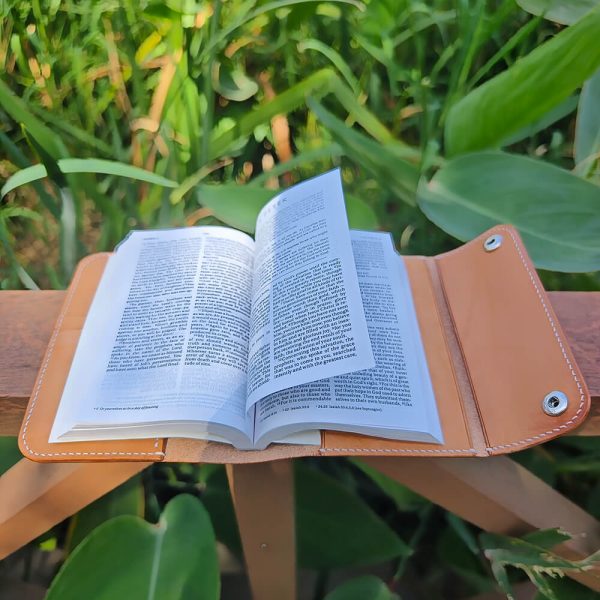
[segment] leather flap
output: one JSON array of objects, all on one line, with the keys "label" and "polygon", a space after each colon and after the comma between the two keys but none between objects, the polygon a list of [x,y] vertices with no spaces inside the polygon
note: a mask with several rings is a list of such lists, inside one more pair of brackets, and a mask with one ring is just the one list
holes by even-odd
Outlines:
[{"label": "leather flap", "polygon": [[[486,449],[491,455],[516,451],[566,433],[580,425],[590,409],[590,397],[560,325],[517,231],[511,226],[498,226],[455,251],[439,256],[436,260],[443,288],[467,369],[486,440]],[[567,410],[558,416],[550,416],[543,411],[543,399],[553,391],[563,392],[568,398]],[[494,235],[503,237],[499,248],[487,252],[484,246],[485,240]]]}]

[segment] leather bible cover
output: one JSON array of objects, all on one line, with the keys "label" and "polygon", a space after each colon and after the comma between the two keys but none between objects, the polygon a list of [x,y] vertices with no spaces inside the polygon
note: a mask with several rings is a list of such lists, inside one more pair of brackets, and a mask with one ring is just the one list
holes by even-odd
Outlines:
[{"label": "leather bible cover", "polygon": [[[49,434],[85,319],[109,254],[90,255],[79,264],[51,337],[18,438],[23,455],[35,461],[156,461],[234,463],[257,462],[305,456],[359,455],[406,456],[482,456],[508,453],[538,444],[576,428],[584,419],[590,407],[589,394],[535,270],[514,227],[499,225],[454,251],[433,257],[405,257],[445,441],[444,445],[388,440],[343,432],[323,431],[321,446],[273,445],[263,451],[239,451],[225,444],[187,439],[161,439],[91,442],[48,443]],[[562,391],[568,398],[567,410],[559,416],[549,416],[542,409],[543,398],[552,391]],[[501,234],[504,242],[494,251],[485,251],[484,241],[493,234]]]}]

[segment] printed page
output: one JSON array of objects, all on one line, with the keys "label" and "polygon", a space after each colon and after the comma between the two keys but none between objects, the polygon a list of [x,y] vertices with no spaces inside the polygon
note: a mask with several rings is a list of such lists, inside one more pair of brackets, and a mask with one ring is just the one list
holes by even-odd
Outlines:
[{"label": "printed page", "polygon": [[249,336],[254,242],[248,235],[222,227],[198,227],[178,230],[132,232],[111,258],[96,294],[79,343],[52,433],[51,441],[76,424],[82,428],[108,426],[114,423],[129,424],[197,420],[218,423],[241,430],[251,436],[252,423],[246,417],[246,372]]},{"label": "printed page", "polygon": [[371,367],[375,364],[370,342],[354,263],[339,171],[335,170],[299,184],[283,192],[263,208],[257,221],[248,377],[248,411],[259,398],[282,389],[320,379]]},{"label": "printed page", "polygon": [[356,432],[388,438],[419,441],[442,442],[442,433],[411,294],[410,285],[403,260],[395,251],[390,234],[352,231],[352,242],[367,321],[376,361],[376,368],[322,380],[274,393],[257,404],[255,427],[255,444],[260,448],[294,431],[317,428]]}]

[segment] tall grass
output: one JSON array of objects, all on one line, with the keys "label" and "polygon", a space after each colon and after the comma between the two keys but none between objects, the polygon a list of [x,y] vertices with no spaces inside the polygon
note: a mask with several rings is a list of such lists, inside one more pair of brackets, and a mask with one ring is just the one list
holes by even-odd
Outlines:
[{"label": "tall grass", "polygon": [[[284,184],[343,160],[348,189],[378,212],[382,226],[394,229],[407,251],[434,252],[452,244],[415,210],[416,178],[440,166],[444,125],[451,105],[478,84],[513,64],[551,34],[554,27],[519,10],[512,2],[441,1],[425,4],[410,1],[348,2],[243,2],[149,4],[128,2],[34,3],[12,0],[5,3],[0,35],[0,57],[5,68],[2,80],[23,102],[11,110],[9,92],[2,90],[2,165],[5,176],[31,163],[44,162],[52,178],[52,162],[66,157],[110,159],[143,168],[183,184],[176,192],[120,177],[74,174],[13,193],[5,202],[29,208],[44,216],[43,225],[12,214],[3,216],[4,245],[13,249],[13,257],[3,263],[2,280],[4,288],[24,284],[23,267],[42,285],[65,286],[76,258],[88,252],[110,248],[132,227],[171,226],[214,220],[208,211],[199,211],[197,185],[203,181],[247,183],[272,165],[294,159],[290,172],[280,169]],[[365,133],[391,148],[390,161],[404,161],[405,178],[390,183],[374,157],[372,149],[360,138],[340,141],[306,104],[308,96],[317,99],[348,127],[357,122]],[[519,149],[533,153],[553,135],[547,130],[529,136]],[[565,143],[550,156],[556,163],[569,164]],[[27,251],[33,240],[46,240],[42,257]],[[366,166],[355,151],[357,143],[366,158]],[[65,214],[72,199],[74,219]],[[397,204],[400,197],[413,207]]]}]

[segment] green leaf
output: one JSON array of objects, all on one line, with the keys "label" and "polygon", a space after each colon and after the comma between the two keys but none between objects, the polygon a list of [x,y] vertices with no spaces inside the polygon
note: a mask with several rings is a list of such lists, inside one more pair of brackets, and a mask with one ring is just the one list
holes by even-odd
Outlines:
[{"label": "green leaf", "polygon": [[512,587],[505,567],[503,563],[499,562],[492,562],[491,567],[492,572],[500,588],[505,595],[506,593],[507,600],[516,600],[512,592]]},{"label": "green leaf", "polygon": [[299,42],[297,47],[300,52],[304,52],[307,50],[311,50],[319,52],[325,56],[336,68],[344,78],[354,94],[357,98],[360,94],[360,86],[350,67],[338,52],[320,40],[319,39],[304,39]]},{"label": "green leaf", "polygon": [[46,167],[42,164],[39,164],[19,170],[10,177],[7,180],[0,190],[0,197],[4,197],[8,193],[21,186],[37,181],[46,177],[47,173]]},{"label": "green leaf", "polygon": [[25,207],[15,206],[1,207],[0,210],[3,218],[26,218],[38,221],[42,220],[41,215],[30,209]]},{"label": "green leaf", "polygon": [[129,600],[179,600],[183,598],[218,599],[220,586],[214,534],[207,512],[196,498],[185,494],[174,497],[165,508],[157,526],[132,516],[117,517],[96,528],[71,554],[53,581],[46,600],[75,600],[92,597],[96,600],[111,600],[124,597]]},{"label": "green leaf", "polygon": [[42,122],[29,111],[27,105],[22,99],[17,97],[7,85],[0,79],[0,105],[10,116],[13,120],[22,125],[25,129],[45,151],[49,155],[55,160],[69,156],[66,148],[58,136]]},{"label": "green leaf", "polygon": [[224,466],[219,464],[215,470],[207,477],[206,488],[202,494],[201,499],[209,514],[218,540],[237,556],[242,558],[242,546],[233,503]]},{"label": "green leaf", "polygon": [[372,207],[361,199],[351,194],[345,194],[345,198],[347,214],[350,229],[375,230],[379,228],[379,223],[376,214]]},{"label": "green leaf", "polygon": [[[203,206],[210,209],[215,217],[230,226],[250,233],[254,233],[258,214],[264,205],[279,192],[250,185],[220,184],[204,184],[197,186],[196,191],[198,202]],[[372,230],[378,228],[378,220],[372,208],[359,198],[352,196],[346,196],[346,205],[350,228]]]},{"label": "green leaf", "polygon": [[233,184],[221,184],[215,185],[203,184],[196,187],[196,197],[201,205],[211,210],[215,217],[230,226],[250,233],[254,233],[257,215],[265,204],[277,193],[271,190],[250,186],[241,186]]},{"label": "green leaf", "polygon": [[311,163],[318,163],[318,161],[331,160],[344,154],[339,144],[331,143],[294,155],[290,160],[276,164],[268,171],[264,171],[252,179],[249,184],[253,186],[258,186],[263,184],[271,178],[280,175],[284,173],[291,172],[299,166]]},{"label": "green leaf", "polygon": [[549,270],[579,272],[593,271],[600,268],[600,188],[558,167],[526,157],[491,151],[462,156],[447,163],[429,182],[422,180],[419,186],[418,203],[427,217],[446,232],[463,241],[469,240],[498,223],[510,223],[517,227],[536,266]]},{"label": "green leaf", "polygon": [[101,153],[107,156],[115,157],[115,149],[106,143],[101,139],[70,123],[64,119],[64,114],[47,110],[39,106],[31,105],[30,110],[37,116],[57,130],[63,132],[77,142],[80,149],[82,143],[90,149]]},{"label": "green leaf", "polygon": [[[381,562],[400,555],[407,555],[411,551],[364,502],[334,479],[319,472],[301,465],[296,465],[295,499],[298,561],[301,567],[325,569],[340,566]],[[211,516],[218,539],[237,555],[241,556],[241,546],[232,502],[223,468],[219,468],[209,476],[202,498]]]},{"label": "green leaf", "polygon": [[18,447],[17,438],[12,436],[0,436],[0,475],[8,470],[22,458],[22,455]]},{"label": "green leaf", "polygon": [[484,533],[479,537],[486,556],[490,561],[523,569],[528,568],[534,569],[539,573],[544,573],[550,575],[559,575],[571,571],[582,572],[600,564],[600,550],[581,560],[571,560],[558,555],[543,547],[522,539],[495,534]]},{"label": "green leaf", "polygon": [[409,488],[399,483],[375,469],[367,465],[358,459],[350,459],[351,462],[360,469],[387,495],[393,500],[398,510],[405,512],[411,512],[417,510],[427,503],[426,499],[414,492]]},{"label": "green leaf", "polygon": [[478,554],[479,550],[474,534],[467,523],[459,517],[451,513],[446,513],[446,520],[450,526],[465,545],[473,554]]},{"label": "green leaf", "polygon": [[315,101],[309,98],[309,106],[331,133],[348,157],[371,173],[381,185],[389,188],[392,193],[409,204],[414,205],[419,173],[418,169],[406,159],[415,156],[414,150],[395,142],[380,143],[349,127]]},{"label": "green leaf", "polygon": [[67,553],[71,553],[82,541],[89,534],[97,527],[108,520],[118,516],[129,515],[143,517],[144,511],[144,489],[142,485],[141,476],[137,475],[103,496],[74,515],[70,521],[67,535],[66,548]]},{"label": "green leaf", "polygon": [[593,165],[600,161],[600,69],[584,84],[580,97],[576,125],[574,145],[574,154],[578,172],[585,176],[592,170]]},{"label": "green leaf", "polygon": [[446,148],[449,156],[487,148],[497,147],[505,139],[542,116],[566,99],[589,77],[600,67],[600,6],[574,25],[560,32],[547,42],[539,46],[504,72],[472,91],[451,108],[446,122],[445,135]]},{"label": "green leaf", "polygon": [[368,575],[359,577],[346,582],[338,587],[327,595],[324,600],[396,600],[398,596],[392,593],[383,581],[374,576]]},{"label": "green leaf", "polygon": [[[63,174],[92,173],[125,177],[166,187],[173,188],[177,186],[177,182],[138,167],[119,162],[100,159],[79,159],[70,158],[57,160],[58,167]],[[8,193],[18,187],[42,179],[48,175],[45,165],[38,164],[18,171],[6,181],[0,192],[0,197],[4,197]]]},{"label": "green leaf", "polygon": [[259,88],[257,83],[251,79],[238,67],[234,67],[229,63],[218,62],[214,64],[213,73],[213,84],[216,91],[222,96],[230,100],[240,102],[247,100],[256,94]]},{"label": "green leaf", "polygon": [[[22,169],[31,166],[29,159],[23,153],[17,144],[14,143],[7,135],[0,131],[0,143],[3,147],[9,160],[16,166]],[[34,190],[41,202],[55,218],[59,218],[59,208],[55,199],[45,188],[41,183],[37,182],[32,185]]]},{"label": "green leaf", "polygon": [[547,19],[555,22],[567,25],[573,24],[581,18],[588,12],[599,5],[599,0],[517,0],[517,4],[524,10],[534,15],[542,16]]},{"label": "green leaf", "polygon": [[552,528],[533,532],[523,535],[522,539],[527,542],[547,549],[550,549],[555,546],[571,539],[572,536],[558,528]]},{"label": "green leaf", "polygon": [[100,159],[79,159],[74,158],[58,160],[58,164],[62,172],[66,174],[85,173],[90,173],[110,175],[129,178],[170,188],[175,188],[178,184],[177,182],[141,168],[120,162]]},{"label": "green leaf", "polygon": [[298,542],[299,563],[305,567],[322,569],[379,563],[400,556],[405,556],[413,552],[358,496],[331,477],[319,471],[297,464],[295,484],[296,488],[297,516],[296,527]]},{"label": "green leaf", "polygon": [[30,134],[24,126],[22,128],[24,136],[32,150],[34,154],[38,156],[45,168],[49,179],[59,187],[63,187],[67,185],[66,179],[58,167],[57,160],[46,150],[42,144],[38,143],[35,137]]},{"label": "green leaf", "polygon": [[12,270],[17,276],[26,289],[34,290],[38,290],[39,288],[35,282],[27,272],[21,265],[16,255],[11,243],[11,238],[7,226],[7,222],[4,218],[3,211],[0,211],[0,246],[3,247],[5,255]]},{"label": "green leaf", "polygon": [[506,572],[506,566],[511,566],[523,570],[543,595],[552,600],[558,600],[563,597],[555,594],[555,589],[550,578],[561,577],[566,574],[586,571],[600,565],[600,550],[582,560],[569,560],[548,550],[548,545],[571,539],[569,535],[557,529],[551,529],[532,533],[522,539],[495,534],[485,533],[481,534],[480,539],[485,555],[491,562],[492,571],[502,589],[508,597],[512,597],[511,585]]},{"label": "green leaf", "polygon": [[570,114],[577,108],[578,100],[577,96],[571,96],[550,110],[540,118],[528,124],[507,138],[501,141],[500,145],[504,147],[508,146],[539,133]]},{"label": "green leaf", "polygon": [[[567,578],[557,578],[547,582],[553,593],[555,598],[563,600],[598,600],[598,592],[572,580]],[[550,596],[537,593],[533,600],[550,600]]]},{"label": "green leaf", "polygon": [[484,569],[484,565],[480,558],[480,551],[478,546],[476,555],[465,545],[464,540],[459,537],[454,529],[447,527],[441,529],[436,541],[437,558],[438,562],[455,572],[464,581],[478,593],[491,592],[494,587],[493,581],[490,579],[488,569]]},{"label": "green leaf", "polygon": [[[280,10],[283,8],[300,4],[319,3],[323,0],[274,0],[276,1],[266,2],[260,5],[253,10],[249,11],[242,11],[238,18],[234,19],[232,23],[218,32],[218,35],[212,36],[210,42],[203,50],[201,57],[214,51],[215,46],[222,43],[229,38],[232,33],[241,26],[266,13],[273,10]],[[364,4],[355,0],[329,0],[337,3],[348,4],[358,8],[364,11]]]},{"label": "green leaf", "polygon": [[77,258],[77,210],[71,189],[63,186],[60,190],[61,204],[60,227],[60,255],[63,274],[66,281],[70,280],[75,269]]}]

